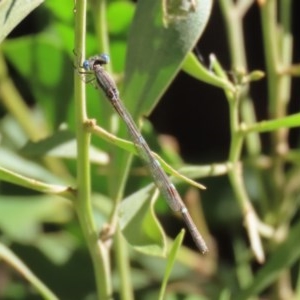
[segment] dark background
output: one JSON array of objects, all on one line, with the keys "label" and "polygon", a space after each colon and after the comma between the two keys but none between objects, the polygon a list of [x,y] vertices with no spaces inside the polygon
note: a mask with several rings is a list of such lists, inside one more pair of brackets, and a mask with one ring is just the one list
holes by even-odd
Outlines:
[{"label": "dark background", "polygon": [[[187,162],[200,163],[222,161],[227,159],[230,140],[229,131],[228,108],[225,97],[221,89],[214,88],[191,77],[183,72],[180,72],[171,86],[152,114],[150,118],[158,132],[174,135],[179,141],[181,153]],[[208,58],[209,54],[214,53],[225,69],[231,71],[225,27],[219,6],[215,0],[211,18],[203,35],[198,43],[197,48],[209,66]],[[246,51],[249,72],[256,69],[265,70],[261,30],[260,17],[257,5],[253,5],[247,14],[244,23]],[[254,102],[258,120],[267,119],[267,99],[265,79],[251,84],[251,94]],[[294,1],[293,17],[294,55],[293,62],[300,62],[299,34],[300,24],[298,15],[300,7],[299,1]],[[294,79],[289,113],[299,112],[300,106],[300,82],[298,78]],[[295,148],[298,144],[299,131],[294,129],[291,135],[291,146]],[[267,135],[262,135],[263,139],[264,151],[268,151],[269,145]]]}]

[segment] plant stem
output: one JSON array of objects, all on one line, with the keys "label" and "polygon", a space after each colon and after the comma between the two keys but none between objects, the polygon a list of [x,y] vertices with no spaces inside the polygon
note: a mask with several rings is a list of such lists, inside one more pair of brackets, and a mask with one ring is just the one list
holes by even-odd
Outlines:
[{"label": "plant stem", "polygon": [[[229,105],[230,122],[231,142],[228,161],[232,164],[232,168],[228,173],[231,184],[237,200],[241,208],[245,221],[245,226],[246,226],[252,249],[258,261],[263,263],[264,259],[264,254],[261,243],[258,227],[258,222],[254,208],[253,208],[247,193],[243,177],[243,172],[242,163],[240,162],[241,152],[244,140],[244,136],[240,130],[239,111],[240,102],[241,103],[246,100],[249,88],[248,85],[242,85],[236,84],[236,91],[233,93],[225,92]],[[242,19],[245,12],[244,10],[243,13],[239,12],[233,1],[221,0],[220,3],[227,28],[227,34],[229,41],[229,45],[233,70],[238,72],[245,73],[247,68],[242,27]],[[223,72],[219,75],[224,76]]]},{"label": "plant stem", "polygon": [[[115,242],[113,246],[117,256],[117,260],[116,260],[118,272],[120,276],[120,288],[123,299],[133,299],[133,288],[130,279],[131,277],[129,259],[126,248],[127,246],[118,227],[118,206],[123,197],[126,182],[128,177],[129,169],[132,159],[132,154],[127,159],[124,167],[121,172],[119,166],[120,162],[117,158],[111,161],[110,171],[108,176],[108,180],[110,188],[110,195],[113,202],[113,207],[108,222],[112,229],[111,231],[115,233]],[[109,40],[106,17],[107,9],[107,0],[100,0],[98,1],[91,1],[91,3],[93,10],[95,29],[99,46],[99,51],[102,53],[109,53]],[[112,110],[102,112],[108,119],[112,114]],[[108,73],[113,73],[112,64],[106,65]],[[110,153],[117,152],[117,148],[113,148]],[[118,155],[112,153],[112,157],[118,157]],[[118,176],[115,176],[116,169],[119,173]]]},{"label": "plant stem", "polygon": [[[260,6],[262,27],[263,31],[263,37],[267,75],[268,99],[269,107],[268,107],[270,119],[276,119],[286,115],[286,99],[282,97],[283,93],[283,78],[278,74],[281,67],[280,54],[278,49],[280,44],[279,33],[276,22],[277,22],[277,5],[275,0],[269,0]],[[271,174],[272,174],[273,184],[275,188],[273,195],[277,209],[282,197],[282,191],[285,183],[284,176],[284,163],[280,156],[288,151],[287,136],[287,130],[283,128],[271,133],[273,154],[273,166]]]},{"label": "plant stem", "polygon": [[131,280],[130,267],[127,247],[123,236],[120,230],[119,226],[118,225],[116,229],[115,240],[116,260],[118,267],[119,274],[120,278],[120,296],[122,300],[129,300],[134,299],[132,285]]},{"label": "plant stem", "polygon": [[25,278],[32,284],[44,299],[53,300],[58,300],[59,298],[30,270],[12,251],[4,245],[0,243],[0,258],[5,261],[21,274]]},{"label": "plant stem", "polygon": [[[289,68],[292,60],[292,42],[290,30],[291,24],[291,0],[281,1],[270,0],[261,3],[260,7],[262,28],[263,28],[263,38],[267,73],[268,101],[269,105],[268,112],[271,119],[283,119],[287,114],[287,107],[290,99],[291,83],[290,75],[281,73],[281,70]],[[273,212],[274,223],[280,228],[284,228],[281,240],[285,239],[288,232],[290,213],[290,209],[284,209],[294,197],[286,192],[285,188],[288,184],[288,180],[285,173],[286,164],[284,156],[289,152],[288,133],[289,133],[287,128],[282,127],[271,133],[273,163],[271,173],[273,184],[273,193],[274,205]],[[292,284],[289,276],[289,272],[283,271],[274,286],[274,296],[279,299],[290,299],[292,294]],[[279,23],[277,18],[278,11],[280,16]],[[276,244],[279,242],[274,239],[272,240]],[[290,203],[291,207],[295,203]]]},{"label": "plant stem", "polygon": [[[87,119],[85,95],[85,84],[81,79],[76,69],[74,76],[75,86],[75,100],[77,127],[77,147],[78,151],[77,168],[77,174],[78,189],[77,198],[74,203],[81,227],[89,249],[93,264],[96,280],[97,291],[98,299],[110,299],[112,296],[112,289],[110,265],[109,249],[98,237],[97,229],[93,218],[91,198],[90,166],[89,157],[90,133],[86,130],[84,125]],[[84,49],[85,43],[86,13],[86,0],[77,0],[75,11],[75,52],[80,55],[80,59],[86,55]],[[78,57],[75,57],[75,65],[78,65]]]},{"label": "plant stem", "polygon": [[[107,11],[107,1],[105,0],[94,0],[92,1],[91,2],[93,15],[94,25],[96,33],[98,44],[98,50],[102,53],[110,53],[109,41],[107,23],[106,15]],[[107,70],[110,74],[112,71],[112,64],[107,64],[106,67]]]}]

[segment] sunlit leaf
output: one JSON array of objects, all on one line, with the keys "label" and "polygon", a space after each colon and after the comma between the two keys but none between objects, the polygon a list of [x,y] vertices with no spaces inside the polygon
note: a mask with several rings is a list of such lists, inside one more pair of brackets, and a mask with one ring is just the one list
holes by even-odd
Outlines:
[{"label": "sunlit leaf", "polygon": [[0,227],[3,232],[12,239],[17,240],[20,242],[30,242],[37,238],[42,232],[42,222],[63,223],[69,221],[72,214],[71,213],[70,206],[67,201],[60,198],[56,198],[53,196],[32,196],[28,197],[14,196],[3,196],[2,194],[0,201]]},{"label": "sunlit leaf", "polygon": [[[49,156],[62,158],[75,159],[77,158],[77,155],[75,135],[71,132],[67,131],[58,131],[53,135],[49,137],[38,142],[29,142],[22,148],[21,152],[26,155],[31,157],[48,155]],[[99,164],[107,164],[109,160],[108,155],[102,151],[93,146],[90,146],[90,158],[92,162]]]},{"label": "sunlit leaf", "polygon": [[0,35],[0,43],[25,17],[45,0],[29,0],[25,1],[21,0],[2,0],[0,3],[0,22],[1,26]]},{"label": "sunlit leaf", "polygon": [[140,190],[122,201],[119,207],[119,224],[125,238],[129,244],[137,250],[149,255],[155,255],[164,256],[166,251],[166,240],[165,235],[154,213],[153,207],[154,203],[154,199],[150,200],[151,195],[152,197],[153,186],[151,185]]},{"label": "sunlit leaf", "polygon": [[188,10],[184,17],[173,18],[167,25],[164,22],[164,16],[162,10],[162,0],[156,0],[154,1],[139,1],[129,37],[125,74],[124,91],[123,96],[128,108],[135,117],[139,117],[141,114],[148,115],[173,79],[179,70],[187,54],[194,46],[199,39],[206,25],[210,14],[212,2],[211,0],[196,0],[196,10]]},{"label": "sunlit leaf", "polygon": [[185,231],[183,230],[181,230],[181,231],[178,235],[174,241],[174,242],[172,245],[172,247],[169,252],[166,269],[165,271],[161,289],[160,294],[160,298],[158,299],[164,299],[167,283],[169,279],[170,275],[175,263],[177,254],[179,249],[182,244],[184,236]]}]

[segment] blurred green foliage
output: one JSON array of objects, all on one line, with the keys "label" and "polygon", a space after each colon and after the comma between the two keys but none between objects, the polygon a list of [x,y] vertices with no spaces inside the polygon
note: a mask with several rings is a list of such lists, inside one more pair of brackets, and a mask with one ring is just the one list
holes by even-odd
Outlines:
[{"label": "blurred green foliage", "polygon": [[[299,75],[299,66],[292,63],[290,34],[291,14],[291,1],[241,1],[221,0],[215,4],[221,6],[231,57],[231,77],[224,71],[217,57],[210,55],[211,68],[205,67],[191,51],[202,34],[210,15],[211,1],[197,0],[167,1],[119,1],[88,1],[87,12],[86,56],[105,51],[110,53],[111,63],[108,67],[119,86],[125,105],[139,124],[144,122],[143,132],[158,153],[168,161],[168,165],[162,164],[177,183],[183,181],[170,166],[178,169],[181,174],[192,179],[206,178],[207,191],[204,206],[205,216],[199,203],[199,192],[186,184],[178,186],[189,206],[193,217],[208,241],[211,253],[203,258],[197,251],[182,245],[182,231],[172,243],[159,223],[155,210],[166,216],[169,210],[163,201],[156,202],[154,186],[144,168],[138,161],[131,162],[135,149],[127,138],[126,127],[116,117],[103,95],[91,86],[86,91],[88,117],[96,120],[103,131],[90,129],[94,136],[88,150],[91,164],[92,216],[100,237],[98,242],[106,249],[109,269],[103,276],[110,276],[114,299],[149,299],[299,299],[299,247],[297,237],[299,233],[299,151],[289,149],[288,129],[300,125],[299,114],[288,115],[292,76]],[[95,285],[98,273],[82,223],[78,222],[74,207],[78,209],[78,162],[76,140],[79,126],[74,99],[74,75],[83,77],[76,69],[83,59],[82,53],[74,53],[75,22],[78,6],[72,1],[46,1],[35,10],[38,2],[29,0],[27,11],[33,10],[31,17],[21,22],[26,15],[18,9],[19,1],[7,1],[0,2],[0,20],[4,20],[3,37],[13,28],[20,24],[1,44],[0,63],[0,219],[1,237],[0,246],[2,284],[0,290],[0,299],[39,299],[41,294],[46,299],[96,299],[100,294]],[[208,165],[185,165],[173,145],[160,143],[150,123],[141,118],[149,115],[181,69],[195,78],[223,90],[229,109],[231,141],[227,162],[212,162]],[[241,32],[244,17],[252,6],[257,6],[261,14],[267,70],[247,72],[246,53]],[[257,122],[249,88],[254,80],[262,80],[265,73],[269,93],[269,120]],[[264,154],[260,140],[259,132],[269,133],[273,150]],[[114,225],[117,217],[122,234],[113,228],[114,243],[109,234],[110,226]],[[214,238],[210,233],[223,228],[226,236]],[[272,45],[274,37],[280,46],[278,52]],[[122,263],[127,265],[127,283],[122,273],[126,267]],[[170,227],[180,226],[172,218]],[[229,180],[217,176],[228,175]]]}]

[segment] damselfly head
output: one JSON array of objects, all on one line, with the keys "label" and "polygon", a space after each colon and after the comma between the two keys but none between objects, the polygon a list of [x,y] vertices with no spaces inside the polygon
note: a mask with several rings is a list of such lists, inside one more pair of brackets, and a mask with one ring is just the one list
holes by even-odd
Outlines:
[{"label": "damselfly head", "polygon": [[91,57],[83,62],[83,63],[82,67],[87,71],[89,71],[93,69],[94,65],[101,65],[101,66],[106,64],[109,63],[110,59],[109,55],[105,54],[101,54],[99,55],[98,55]]}]

